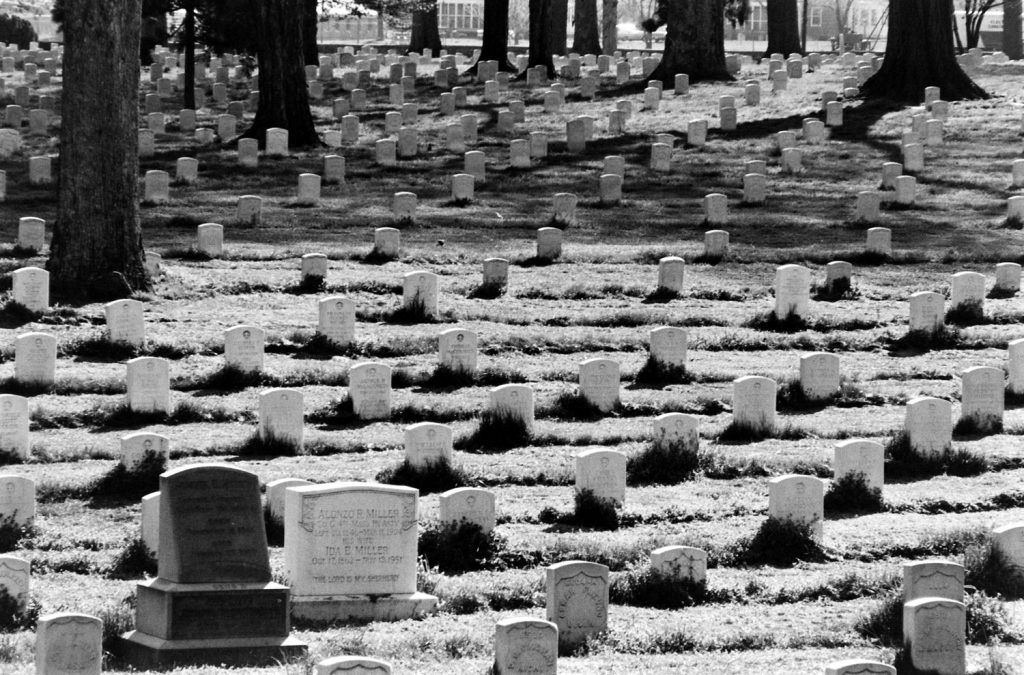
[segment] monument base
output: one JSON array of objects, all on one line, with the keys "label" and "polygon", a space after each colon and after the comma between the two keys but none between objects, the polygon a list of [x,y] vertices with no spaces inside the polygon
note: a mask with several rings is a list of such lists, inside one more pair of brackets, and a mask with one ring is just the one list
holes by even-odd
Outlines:
[{"label": "monument base", "polygon": [[307,652],[307,645],[292,637],[278,638],[252,638],[165,640],[134,630],[123,635],[119,646],[123,657],[137,669],[168,669],[181,666],[200,665],[253,666],[278,666],[285,662],[304,657]]},{"label": "monument base", "polygon": [[352,595],[322,596],[291,596],[291,614],[294,619],[325,623],[345,621],[398,621],[432,613],[436,607],[438,600],[436,596],[417,592],[410,594]]}]

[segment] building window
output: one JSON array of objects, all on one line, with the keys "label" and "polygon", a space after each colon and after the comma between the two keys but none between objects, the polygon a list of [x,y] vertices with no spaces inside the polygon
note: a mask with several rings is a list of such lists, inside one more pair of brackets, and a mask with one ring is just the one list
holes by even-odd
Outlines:
[{"label": "building window", "polygon": [[822,27],[823,23],[823,9],[820,7],[815,7],[811,9],[810,18],[810,26],[813,27],[818,28]]},{"label": "building window", "polygon": [[765,9],[762,5],[753,6],[748,23],[751,31],[756,32],[761,32],[766,30],[767,26],[767,19]]}]

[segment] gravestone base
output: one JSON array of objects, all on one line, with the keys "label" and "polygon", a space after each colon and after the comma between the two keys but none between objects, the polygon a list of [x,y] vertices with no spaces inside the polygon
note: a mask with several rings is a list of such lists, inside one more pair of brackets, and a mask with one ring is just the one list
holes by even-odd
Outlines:
[{"label": "gravestone base", "polygon": [[121,639],[121,656],[138,670],[165,669],[193,665],[257,666],[270,666],[305,657],[308,645],[292,637],[167,640],[142,633],[137,630],[125,634]]},{"label": "gravestone base", "polygon": [[398,621],[433,613],[439,599],[435,596],[420,592],[410,594],[350,595],[292,597],[291,611],[293,618],[316,622],[353,621]]}]

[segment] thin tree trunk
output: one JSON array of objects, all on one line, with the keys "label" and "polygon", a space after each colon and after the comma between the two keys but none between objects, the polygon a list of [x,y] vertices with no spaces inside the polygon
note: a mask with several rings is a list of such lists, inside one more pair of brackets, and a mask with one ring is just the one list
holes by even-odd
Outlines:
[{"label": "thin tree trunk", "polygon": [[1024,45],[1022,45],[1022,0],[1005,0],[1003,8],[1004,15],[1003,30],[1003,50],[1011,59],[1018,60],[1024,58]]},{"label": "thin tree trunk", "polygon": [[552,0],[529,0],[529,54],[528,67],[544,66],[550,79],[555,75],[551,50],[550,31],[552,17],[551,6]]},{"label": "thin tree trunk", "polygon": [[184,75],[184,81],[183,104],[186,109],[196,109],[195,92],[195,8],[194,1],[190,1],[185,8],[186,14],[183,27]]},{"label": "thin tree trunk", "polygon": [[438,17],[438,9],[436,0],[424,4],[424,9],[414,11],[408,51],[421,53],[428,49],[431,50],[432,55],[439,55],[442,48],[439,32]]},{"label": "thin tree trunk", "polygon": [[[508,61],[509,0],[484,0],[483,32],[481,54],[478,61],[497,61],[499,65],[499,71],[510,72],[516,72],[517,68]],[[470,70],[475,73],[476,64]]]},{"label": "thin tree trunk", "polygon": [[730,81],[734,78],[728,73],[725,62],[724,37],[723,0],[695,0],[686,2],[666,2],[666,36],[664,52],[661,62],[648,79],[661,81],[667,86],[673,86],[675,74],[688,74],[691,82],[706,80]]},{"label": "thin tree trunk", "polygon": [[65,4],[64,43],[64,80],[60,148],[58,207],[48,266],[51,273],[51,286],[57,295],[105,298],[122,297],[134,290],[148,289],[138,208],[138,93],[140,74],[140,41],[141,11],[140,0],[76,0]]},{"label": "thin tree trunk", "polygon": [[289,145],[293,147],[305,147],[319,144],[309,104],[304,65],[302,36],[303,0],[264,0],[254,5],[259,50],[257,55],[259,71],[259,104],[253,124],[243,136],[256,138],[263,146],[267,129],[277,127],[289,130]]},{"label": "thin tree trunk", "polygon": [[600,54],[601,50],[599,39],[599,30],[597,11],[597,0],[575,0],[574,11],[574,39],[572,47],[572,52],[580,54]]},{"label": "thin tree trunk", "polygon": [[377,24],[377,40],[382,42],[385,38],[385,33],[384,26],[385,24],[383,12],[383,8],[382,6],[378,9]]},{"label": "thin tree trunk", "polygon": [[318,26],[319,22],[318,7],[318,0],[305,0],[305,9],[302,26],[304,51],[304,61],[305,65],[319,65],[318,34]]},{"label": "thin tree trunk", "polygon": [[767,57],[774,53],[780,53],[787,57],[795,53],[803,54],[800,38],[797,0],[767,0],[767,21],[768,43],[765,55]]},{"label": "thin tree trunk", "polygon": [[952,24],[952,0],[901,0],[890,4],[890,11],[886,53],[882,67],[861,88],[861,93],[868,98],[879,98],[902,102],[918,103],[923,101],[925,86],[939,86],[943,100],[954,100],[988,98],[988,94],[970,79],[957,63],[953,47]]},{"label": "thin tree trunk", "polygon": [[568,10],[568,0],[550,0],[551,4],[551,25],[549,34],[549,38],[551,43],[551,54],[561,56],[566,55]]},{"label": "thin tree trunk", "polygon": [[603,0],[602,7],[602,33],[601,40],[603,48],[602,53],[605,55],[613,55],[617,48],[618,0]]},{"label": "thin tree trunk", "polygon": [[807,50],[807,39],[809,16],[809,0],[803,0],[801,22],[801,49],[803,54],[806,54]]}]

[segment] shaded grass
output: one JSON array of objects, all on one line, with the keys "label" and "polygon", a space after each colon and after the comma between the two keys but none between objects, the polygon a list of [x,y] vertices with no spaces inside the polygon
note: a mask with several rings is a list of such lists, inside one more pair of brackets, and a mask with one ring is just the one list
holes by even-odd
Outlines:
[{"label": "shaded grass", "polygon": [[959,439],[977,439],[989,435],[1002,433],[1003,429],[1003,420],[997,416],[984,417],[972,416],[961,416],[953,428],[953,436]]},{"label": "shaded grass", "polygon": [[620,516],[616,502],[612,500],[599,497],[587,488],[575,491],[574,502],[574,509],[570,512],[561,512],[553,507],[548,506],[543,508],[538,516],[539,521],[546,524],[559,525],[582,529],[605,530],[617,530],[620,525]]},{"label": "shaded grass", "polygon": [[507,546],[505,539],[493,531],[485,532],[478,523],[462,520],[457,522],[446,522],[428,521],[420,532],[418,542],[418,551],[428,564],[446,574],[460,574],[471,571],[501,567],[500,559]]},{"label": "shaded grass", "polygon": [[947,448],[943,452],[932,454],[924,454],[911,447],[909,436],[905,430],[898,430],[887,440],[885,447],[886,462],[885,473],[887,479],[919,479],[945,474],[957,476],[975,476],[990,470],[990,463],[985,457],[961,448]]},{"label": "shaded grass", "polygon": [[135,537],[127,542],[118,552],[106,573],[108,577],[116,579],[136,579],[142,577],[155,577],[157,573],[157,560],[155,555],[149,550],[140,537]]},{"label": "shaded grass", "polygon": [[716,440],[720,443],[742,444],[755,442],[769,438],[774,438],[782,440],[798,440],[808,437],[808,431],[791,425],[780,426],[762,425],[740,422],[733,420],[720,432]]},{"label": "shaded grass", "polygon": [[35,536],[36,532],[35,528],[30,524],[20,524],[15,520],[16,513],[12,513],[0,518],[0,553],[8,553],[24,546],[25,542]]},{"label": "shaded grass", "polygon": [[635,383],[654,385],[677,384],[688,384],[694,381],[693,375],[687,371],[685,365],[669,364],[650,355],[635,376]]},{"label": "shaded grass", "polygon": [[675,609],[703,604],[710,598],[706,582],[694,580],[686,577],[677,578],[654,569],[648,564],[639,563],[631,566],[626,570],[613,576],[609,588],[609,601],[614,604],[667,609]]},{"label": "shaded grass", "polygon": [[851,300],[858,299],[861,295],[859,291],[852,283],[851,279],[847,277],[841,277],[834,280],[830,283],[824,283],[812,287],[811,292],[811,297],[817,301],[834,302],[842,300]]},{"label": "shaded grass", "polygon": [[303,449],[302,445],[289,438],[280,437],[272,433],[261,434],[257,431],[239,444],[233,447],[234,453],[241,457],[287,457],[302,454]]},{"label": "shaded grass", "polygon": [[662,444],[652,441],[646,448],[630,456],[627,461],[627,484],[632,486],[647,485],[671,485],[693,479],[711,460],[707,453],[701,453],[698,447],[679,441],[668,444]]},{"label": "shaded grass", "polygon": [[407,459],[395,466],[381,470],[375,477],[375,481],[385,484],[402,485],[417,488],[421,496],[429,494],[444,492],[454,488],[470,486],[475,484],[475,479],[462,468],[454,465],[446,459],[440,458],[429,462],[421,467],[412,465]]},{"label": "shaded grass", "polygon": [[824,496],[824,508],[826,515],[873,513],[883,511],[885,507],[881,488],[871,488],[862,472],[854,472],[845,475],[831,483]]},{"label": "shaded grass", "polygon": [[982,302],[978,301],[964,302],[947,309],[945,316],[945,322],[952,325],[961,326],[967,326],[978,325],[986,323]]},{"label": "shaded grass", "polygon": [[159,477],[167,468],[164,456],[157,452],[149,452],[133,467],[129,469],[124,464],[119,462],[109,471],[98,478],[88,491],[94,504],[111,502],[122,503],[133,503],[139,501],[143,496],[160,490]]},{"label": "shaded grass", "polygon": [[529,445],[533,435],[531,427],[526,420],[513,411],[503,408],[496,409],[486,409],[481,413],[479,421],[475,429],[469,434],[456,440],[455,445],[456,449],[488,452],[505,450]]},{"label": "shaded grass", "polygon": [[814,537],[810,524],[778,519],[773,517],[768,517],[752,537],[740,539],[723,551],[719,564],[756,566],[760,565],[789,566],[799,562],[824,562],[827,558],[825,551]]}]

